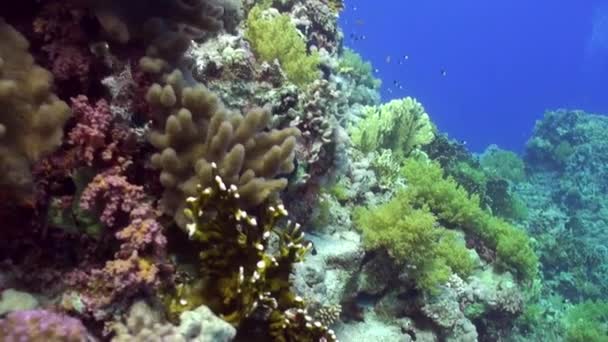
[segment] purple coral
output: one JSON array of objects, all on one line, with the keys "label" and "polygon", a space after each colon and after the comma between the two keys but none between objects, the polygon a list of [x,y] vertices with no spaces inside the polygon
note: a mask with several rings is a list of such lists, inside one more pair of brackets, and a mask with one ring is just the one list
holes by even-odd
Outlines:
[{"label": "purple coral", "polygon": [[80,320],[70,317],[66,315],[46,310],[25,310],[9,313],[6,318],[0,321],[0,336],[4,342],[19,342],[23,341],[34,342],[68,342],[87,341],[88,332]]},{"label": "purple coral", "polygon": [[77,121],[76,125],[69,133],[69,142],[79,148],[80,156],[88,165],[92,165],[96,152],[106,145],[106,137],[108,136],[113,117],[108,103],[104,100],[99,100],[93,107],[89,102],[88,98],[84,95],[80,95],[71,99],[73,114]]},{"label": "purple coral", "polygon": [[145,197],[143,187],[129,183],[125,176],[119,174],[120,168],[113,168],[99,174],[91,181],[83,192],[80,199],[80,207],[86,210],[96,212],[100,212],[100,221],[109,227],[113,227],[116,222],[116,217],[122,212],[127,214],[139,206]]}]

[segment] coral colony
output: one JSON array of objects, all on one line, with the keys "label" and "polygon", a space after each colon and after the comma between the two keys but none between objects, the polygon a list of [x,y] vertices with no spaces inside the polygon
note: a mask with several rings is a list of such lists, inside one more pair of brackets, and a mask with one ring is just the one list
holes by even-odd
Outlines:
[{"label": "coral colony", "polygon": [[[0,197],[0,341],[376,341],[488,341],[527,331],[546,316],[547,305],[538,301],[538,294],[549,287],[541,282],[539,262],[565,257],[573,275],[572,283],[583,284],[596,275],[597,263],[580,270],[568,256],[551,255],[556,244],[571,246],[566,253],[580,253],[572,237],[586,219],[549,218],[539,205],[559,197],[582,208],[595,193],[577,188],[571,157],[584,158],[595,134],[586,123],[594,117],[578,112],[551,112],[537,126],[524,163],[517,155],[494,147],[478,158],[437,130],[422,104],[410,96],[382,104],[372,66],[345,45],[337,21],[343,2],[324,0],[126,0],[25,1],[4,3],[0,16]],[[601,336],[606,303],[591,300],[564,308],[560,334],[575,342]],[[542,198],[525,187],[542,186],[541,175],[547,167],[559,167],[563,179],[559,195]],[[567,221],[569,231],[548,236],[535,233],[531,226]],[[585,143],[565,133],[573,126],[589,130]],[[560,294],[585,295],[603,290],[580,286]],[[548,264],[541,269],[545,279],[557,279],[560,272]],[[526,182],[527,173],[536,172],[537,185]],[[591,185],[593,176],[577,180]]]}]

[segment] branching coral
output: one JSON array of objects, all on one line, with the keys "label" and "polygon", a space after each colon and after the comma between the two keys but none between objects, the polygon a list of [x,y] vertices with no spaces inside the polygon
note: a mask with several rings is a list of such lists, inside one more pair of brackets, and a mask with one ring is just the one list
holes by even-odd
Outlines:
[{"label": "branching coral", "polygon": [[308,54],[305,41],[301,36],[297,29],[291,22],[291,18],[287,15],[269,11],[264,11],[262,5],[256,5],[249,12],[246,23],[247,27],[245,33],[246,39],[250,42],[255,53],[261,60],[271,62],[277,58],[290,81],[298,85],[304,85],[309,83],[319,77],[318,65],[319,63],[319,55],[315,52]]},{"label": "branching coral", "polygon": [[[316,341],[323,338],[329,341],[335,340],[335,335],[319,322],[315,322],[305,313],[303,301],[291,291],[290,277],[294,263],[301,261],[310,248],[304,241],[298,224],[287,223],[291,227],[279,228],[278,221],[288,214],[282,205],[263,205],[249,212],[242,209],[239,203],[239,187],[225,182],[217,173],[217,169],[214,164],[214,182],[207,187],[198,187],[196,196],[188,198],[187,216],[191,221],[184,230],[187,235],[200,250],[199,258],[201,263],[200,273],[195,284],[183,284],[176,294],[167,301],[172,315],[204,303],[225,320],[240,328],[238,338],[257,339],[248,334],[259,334],[259,326],[265,326],[262,340],[282,342],[291,341]],[[269,240],[272,234],[278,234],[278,244],[274,253],[270,252]]]},{"label": "branching coral", "polygon": [[350,128],[350,135],[355,146],[364,152],[376,151],[380,148],[390,149],[399,155],[408,156],[414,148],[430,143],[435,137],[435,129],[422,105],[412,98],[407,97],[401,100],[394,100],[378,107],[365,107],[366,116],[359,122]]},{"label": "branching coral", "polygon": [[152,155],[152,164],[161,171],[160,180],[165,189],[162,201],[166,211],[175,216],[178,224],[184,225],[182,211],[185,198],[196,194],[196,186],[201,183],[204,188],[212,183],[211,163],[217,163],[220,175],[230,184],[239,185],[240,200],[244,208],[257,205],[288,185],[286,179],[273,179],[275,176],[293,171],[293,160],[296,138],[301,133],[295,127],[279,130],[263,131],[270,121],[270,113],[263,109],[252,109],[244,115],[227,110],[217,98],[202,85],[186,86],[181,73],[176,71],[166,77],[165,85],[155,84],[149,90],[146,98],[154,109],[153,116],[155,125],[149,136],[149,140],[160,152]]},{"label": "branching coral", "polygon": [[59,146],[63,135],[63,126],[71,113],[67,104],[60,100],[51,92],[52,82],[52,76],[48,71],[34,64],[33,57],[27,52],[29,45],[25,38],[10,26],[0,19],[0,185],[12,187],[22,191],[31,185],[30,165]]}]

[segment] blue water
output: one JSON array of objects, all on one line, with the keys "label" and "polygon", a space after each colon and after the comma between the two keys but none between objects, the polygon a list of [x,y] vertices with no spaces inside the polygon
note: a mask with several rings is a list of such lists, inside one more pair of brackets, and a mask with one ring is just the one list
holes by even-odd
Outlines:
[{"label": "blue water", "polygon": [[583,109],[589,112],[608,113],[608,1],[494,0],[470,0],[456,1],[434,0],[416,1],[394,0],[373,1],[365,0],[351,0],[346,3],[346,8],[340,20],[345,34],[345,45],[355,49],[378,69],[377,76],[383,80],[382,92],[383,100],[411,96],[416,97],[425,107],[440,130],[448,132],[451,137],[466,141],[472,151],[481,151],[489,144],[495,143],[504,148],[521,152],[533,129],[535,120],[541,118],[545,110],[558,108]]}]

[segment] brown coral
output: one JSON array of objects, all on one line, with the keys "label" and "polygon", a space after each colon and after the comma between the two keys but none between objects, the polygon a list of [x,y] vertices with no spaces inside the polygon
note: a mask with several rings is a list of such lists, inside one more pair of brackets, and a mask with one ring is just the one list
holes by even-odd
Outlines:
[{"label": "brown coral", "polygon": [[34,63],[34,59],[28,52],[29,44],[25,38],[0,18],[0,185],[22,190],[27,189],[32,183],[30,168],[31,164],[50,152],[60,145],[63,134],[63,126],[71,113],[67,104],[56,97],[51,91],[53,79],[51,73]]},{"label": "brown coral", "polygon": [[273,194],[283,189],[287,184],[287,179],[273,179],[278,175],[292,172],[294,168],[293,161],[296,138],[301,133],[295,127],[279,130],[264,131],[270,120],[270,113],[263,109],[252,109],[244,115],[226,109],[216,96],[201,85],[187,86],[180,71],[175,71],[166,77],[165,85],[155,84],[148,90],[147,99],[153,109],[154,127],[149,135],[149,141],[161,151],[152,156],[152,165],[161,170],[160,181],[166,189],[162,201],[167,213],[176,214],[177,223],[183,226],[182,210],[185,199],[196,194],[197,183],[206,188],[212,181],[212,162],[218,165],[220,174],[227,184],[238,185],[242,204],[245,208],[259,204]]},{"label": "brown coral", "polygon": [[91,7],[101,25],[114,41],[126,43],[136,39],[144,39],[149,45],[148,54],[157,57],[162,57],[171,61],[177,60],[188,47],[192,38],[201,37],[206,32],[217,31],[223,27],[222,17],[224,13],[224,8],[209,0],[135,0],[123,1],[101,0],[82,0]]}]

